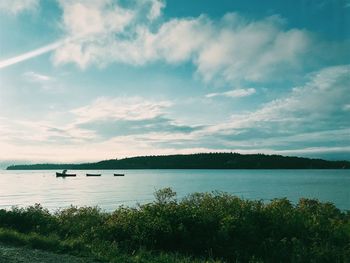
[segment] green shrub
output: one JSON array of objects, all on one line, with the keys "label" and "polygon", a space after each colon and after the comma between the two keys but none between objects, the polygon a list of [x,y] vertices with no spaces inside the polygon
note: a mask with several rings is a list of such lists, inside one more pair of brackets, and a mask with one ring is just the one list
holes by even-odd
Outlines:
[{"label": "green shrub", "polygon": [[243,200],[237,197],[223,193],[200,193],[192,194],[181,200],[176,200],[176,193],[169,188],[156,191],[154,202],[133,208],[120,207],[112,213],[106,213],[95,207],[71,207],[52,214],[38,205],[24,209],[0,210],[0,241],[20,245],[26,245],[51,250],[57,248],[62,251],[84,255],[91,255],[102,260],[114,262],[192,262],[219,259],[229,262],[349,262],[350,254],[350,212],[337,209],[333,204],[320,202],[316,200],[302,199],[295,205],[286,199],[276,199],[269,202]]},{"label": "green shrub", "polygon": [[25,233],[32,232],[36,232],[44,234],[49,233],[57,226],[56,218],[51,215],[48,210],[44,208],[39,204],[35,204],[34,206],[30,206],[26,208],[22,208],[14,207],[9,211],[1,209],[0,212],[0,227],[12,228]]},{"label": "green shrub", "polygon": [[107,214],[103,213],[98,207],[83,207],[79,208],[72,206],[69,208],[57,211],[53,216],[57,224],[56,227],[56,232],[64,238],[80,238],[90,240],[95,238],[101,230],[100,229],[106,220]]}]

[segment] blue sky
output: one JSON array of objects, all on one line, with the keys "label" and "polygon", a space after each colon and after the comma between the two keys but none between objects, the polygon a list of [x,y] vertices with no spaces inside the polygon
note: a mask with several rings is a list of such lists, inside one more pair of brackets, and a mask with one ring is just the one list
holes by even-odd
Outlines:
[{"label": "blue sky", "polygon": [[0,8],[0,161],[51,162],[79,162],[139,155],[227,151],[291,155],[350,160],[350,0],[313,1],[309,0],[289,1],[262,1],[156,0],[132,1],[122,0],[1,0]]}]

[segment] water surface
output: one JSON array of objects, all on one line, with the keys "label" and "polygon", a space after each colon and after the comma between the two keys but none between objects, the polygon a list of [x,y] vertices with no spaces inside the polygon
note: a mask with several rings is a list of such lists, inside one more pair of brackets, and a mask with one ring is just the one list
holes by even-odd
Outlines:
[{"label": "water surface", "polygon": [[[26,206],[40,203],[51,211],[72,205],[81,206],[92,206],[97,205],[110,212],[122,204],[132,206],[138,203],[154,201],[153,194],[155,190],[165,187],[172,187],[178,194],[180,198],[190,193],[197,192],[205,192],[217,190],[227,192],[243,198],[268,200],[285,197],[296,203],[301,197],[314,198],[335,203],[338,208],[350,210],[350,170],[137,170],[113,171],[109,170],[99,171],[69,171],[69,173],[77,173],[77,177],[61,178],[55,178],[55,171],[50,170],[40,171],[12,171],[0,170],[0,208],[8,208],[12,206]],[[102,173],[102,177],[86,177],[85,173]],[[125,177],[114,177],[113,172],[125,173]]]}]

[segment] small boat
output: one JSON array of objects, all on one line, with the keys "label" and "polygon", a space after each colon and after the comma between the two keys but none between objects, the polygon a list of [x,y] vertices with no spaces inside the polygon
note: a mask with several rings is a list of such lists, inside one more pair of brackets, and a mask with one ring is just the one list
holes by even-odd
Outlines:
[{"label": "small boat", "polygon": [[114,173],[114,176],[124,176],[124,174]]},{"label": "small boat", "polygon": [[86,176],[101,176],[101,174],[91,174],[87,173]]},{"label": "small boat", "polygon": [[62,173],[56,172],[56,177],[75,177],[76,175],[77,174],[72,174]]}]

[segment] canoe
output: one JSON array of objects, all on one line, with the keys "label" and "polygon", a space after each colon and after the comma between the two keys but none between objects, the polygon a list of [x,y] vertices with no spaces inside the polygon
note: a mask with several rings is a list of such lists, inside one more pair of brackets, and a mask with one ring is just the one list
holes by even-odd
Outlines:
[{"label": "canoe", "polygon": [[56,177],[74,177],[77,175],[75,174],[67,174],[56,172]]},{"label": "canoe", "polygon": [[86,176],[101,176],[101,174],[86,174]]},{"label": "canoe", "polygon": [[116,174],[115,172],[114,176],[124,176],[124,174]]}]

